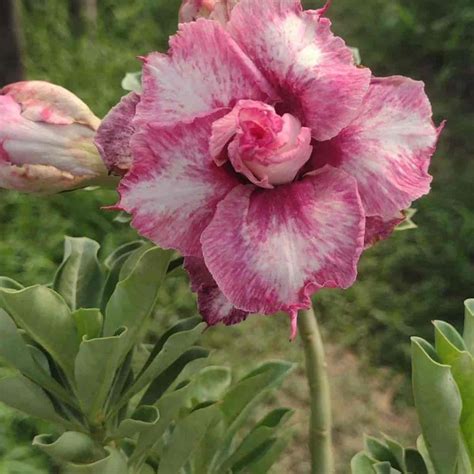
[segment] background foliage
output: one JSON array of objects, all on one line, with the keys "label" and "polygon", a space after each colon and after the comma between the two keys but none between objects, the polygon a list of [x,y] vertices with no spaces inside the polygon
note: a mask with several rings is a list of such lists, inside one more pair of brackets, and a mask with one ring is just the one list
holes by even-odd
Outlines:
[{"label": "background foliage", "polygon": [[[409,335],[430,336],[432,319],[448,320],[460,328],[461,302],[474,294],[474,167],[472,138],[474,131],[474,6],[470,0],[418,0],[414,2],[407,0],[336,0],[330,10],[335,31],[360,50],[364,64],[372,68],[376,75],[404,74],[425,81],[435,112],[436,121],[449,120],[431,171],[435,176],[432,194],[416,203],[418,230],[398,234],[367,252],[361,260],[359,282],[350,291],[323,291],[315,298],[326,329],[333,339],[354,348],[375,365],[385,364],[406,369],[409,365]],[[48,80],[69,88],[86,101],[100,117],[124,94],[119,85],[125,72],[139,69],[138,55],[166,47],[167,37],[176,30],[178,0],[100,0],[97,31],[81,38],[71,36],[65,0],[21,0],[28,78]],[[133,231],[114,221],[115,214],[97,209],[115,201],[114,192],[65,194],[42,200],[0,190],[0,274],[11,276],[26,285],[47,281],[61,259],[63,235],[88,236],[102,242],[106,253],[119,244],[134,238]],[[227,349],[238,368],[252,357],[268,357],[281,350],[284,342],[273,333],[285,334],[286,320],[278,318],[275,324],[267,320],[250,323],[253,331],[245,331],[245,325],[209,335],[209,344]],[[189,315],[194,312],[194,302],[186,287],[175,282],[163,291],[162,298],[167,304],[164,319],[174,314]],[[306,6],[319,7],[323,2],[311,0]],[[245,358],[240,357],[243,347],[247,353]],[[229,359],[228,352],[218,356]]]}]

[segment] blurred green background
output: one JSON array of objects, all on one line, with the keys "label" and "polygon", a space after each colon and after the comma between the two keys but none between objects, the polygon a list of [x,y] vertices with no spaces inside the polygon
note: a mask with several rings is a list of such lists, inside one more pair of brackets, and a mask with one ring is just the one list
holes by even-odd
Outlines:
[{"label": "blurred green background", "polygon": [[[340,472],[347,472],[348,458],[359,448],[362,430],[392,429],[410,438],[412,423],[411,413],[401,415],[396,399],[406,400],[406,378],[397,374],[409,369],[409,336],[415,334],[429,338],[432,332],[430,321],[436,319],[449,320],[459,327],[462,321],[462,300],[474,296],[474,6],[471,0],[365,0],[335,0],[329,12],[335,30],[348,44],[359,48],[364,63],[378,75],[402,74],[424,81],[433,104],[436,123],[447,118],[448,122],[431,169],[435,178],[432,193],[415,204],[417,230],[398,233],[365,253],[361,261],[358,282],[348,291],[323,291],[314,298],[330,345],[330,360],[334,362],[336,436]],[[101,117],[125,94],[120,85],[124,73],[140,69],[136,56],[155,50],[165,50],[168,36],[176,30],[179,2],[170,0],[99,0],[96,27],[74,35],[69,18],[67,0],[21,0],[21,12],[27,77],[57,83],[73,91]],[[137,235],[128,226],[114,221],[115,214],[99,209],[116,201],[113,191],[78,192],[40,199],[0,190],[0,274],[12,277],[26,285],[48,282],[62,255],[63,235],[87,236],[102,242],[105,252]],[[257,359],[278,357],[301,361],[301,350],[296,343],[288,344],[288,325],[285,318],[256,318],[235,328],[216,328],[206,334],[207,343],[216,348],[216,360],[233,364],[239,374]],[[301,418],[295,425],[296,438],[277,472],[307,472],[308,466],[304,449],[305,391],[304,379],[300,370],[278,400],[300,408]],[[163,318],[194,313],[194,299],[184,283],[169,283],[162,296]],[[25,440],[25,419],[19,424],[7,413],[0,421],[0,460],[7,437]],[[320,7],[323,2],[307,1],[307,7]],[[38,429],[33,422],[28,430]]]}]

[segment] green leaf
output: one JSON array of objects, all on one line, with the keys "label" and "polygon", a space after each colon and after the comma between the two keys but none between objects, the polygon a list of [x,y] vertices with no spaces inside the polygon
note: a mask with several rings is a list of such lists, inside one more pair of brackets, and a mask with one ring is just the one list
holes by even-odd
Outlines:
[{"label": "green leaf", "polygon": [[390,462],[383,462],[381,463],[377,463],[373,465],[373,468],[376,474],[402,474],[400,471],[391,467]]},{"label": "green leaf", "polygon": [[436,472],[427,449],[426,444],[423,438],[423,435],[420,435],[417,440],[417,448],[424,461],[428,474],[436,474]]},{"label": "green leaf", "polygon": [[398,466],[397,459],[388,447],[377,439],[370,436],[365,436],[365,448],[369,455],[374,459],[380,462],[387,462],[394,467]]},{"label": "green leaf", "polygon": [[126,352],[134,345],[136,335],[152,312],[154,308],[159,288],[165,277],[172,251],[165,251],[156,247],[146,251],[126,278],[118,283],[107,305],[105,318],[104,333],[107,336],[113,335],[119,327],[128,327],[128,346]]},{"label": "green leaf", "polygon": [[104,264],[108,270],[112,270],[116,263],[121,258],[126,255],[129,256],[133,252],[139,248],[144,245],[145,241],[138,240],[137,241],[133,241],[125,244],[121,246],[116,249],[105,259]]},{"label": "green leaf", "polygon": [[451,374],[450,367],[439,363],[434,349],[425,341],[419,338],[412,338],[413,389],[416,407],[423,435],[430,458],[437,473],[441,474],[454,474],[459,452],[459,425],[462,406],[460,394]]},{"label": "green leaf", "polygon": [[466,349],[464,342],[461,337],[453,327],[446,323],[439,321],[435,321],[435,332],[436,348],[442,363],[451,366],[451,371],[460,393],[462,401],[461,427],[469,454],[470,463],[474,463],[474,360],[472,356]]},{"label": "green leaf", "polygon": [[419,452],[415,449],[407,448],[404,453],[405,465],[406,466],[402,472],[411,474],[428,474],[425,464],[422,457]]},{"label": "green leaf", "polygon": [[0,288],[3,288],[16,290],[20,290],[24,288],[21,284],[10,278],[6,277],[0,277]]},{"label": "green leaf", "polygon": [[57,272],[53,284],[53,289],[63,296],[66,302],[73,311],[80,308],[96,308],[99,304],[99,300],[102,289],[102,271],[97,256],[100,246],[97,242],[87,238],[79,238],[65,237],[64,259]]},{"label": "green leaf", "polygon": [[185,352],[168,367],[157,376],[150,385],[141,399],[140,403],[147,404],[153,404],[168,390],[186,366],[191,362],[198,359],[203,359],[207,358],[209,354],[209,350],[199,347],[193,347]]},{"label": "green leaf", "polygon": [[108,456],[100,460],[90,464],[78,464],[68,463],[63,467],[62,474],[128,474],[128,468],[126,458],[118,450],[109,448],[104,448],[109,452]]},{"label": "green leaf", "polygon": [[160,474],[177,474],[191,457],[200,444],[209,426],[216,421],[219,415],[219,411],[217,405],[212,405],[193,412],[181,420],[178,421],[168,444],[165,448],[161,457],[159,469]]},{"label": "green leaf", "polygon": [[63,387],[52,378],[49,373],[49,366],[45,356],[40,350],[33,346],[27,346],[20,334],[15,324],[5,311],[0,309],[0,358],[12,367],[16,368],[24,375],[51,392],[61,400],[70,403],[70,397]]},{"label": "green leaf", "polygon": [[124,348],[128,341],[126,328],[122,328],[117,335],[109,337],[94,339],[85,339],[81,344],[75,363],[75,378],[77,386],[77,391],[79,399],[85,413],[88,415],[89,419],[94,420],[100,413],[109,394],[117,370],[123,360]]},{"label": "green leaf", "polygon": [[398,468],[404,473],[408,471],[406,461],[406,452],[404,448],[396,441],[388,436],[384,434],[385,442],[391,453],[393,457],[396,462],[393,466]]},{"label": "green leaf", "polygon": [[366,453],[360,452],[353,457],[351,461],[351,470],[352,474],[374,474],[373,463],[374,465],[374,460],[369,457]]},{"label": "green leaf", "polygon": [[[199,339],[205,327],[205,323],[201,323],[190,330],[173,333],[163,344],[159,340],[157,345],[162,347],[156,355],[152,359],[148,361],[142,373],[138,375],[136,381],[126,393],[125,398],[130,398],[139,392],[154,380],[168,368],[191,346]],[[154,350],[151,355],[152,358],[156,351]],[[146,400],[144,403],[148,403]]]},{"label": "green leaf", "polygon": [[122,89],[129,91],[133,91],[138,93],[142,93],[142,86],[141,82],[142,72],[138,71],[139,72],[127,73],[123,79],[121,85]]},{"label": "green leaf", "polygon": [[232,439],[238,429],[240,428],[247,418],[249,413],[258,402],[272,389],[278,386],[293,368],[293,364],[281,361],[267,362],[251,372],[230,389],[224,398],[221,408],[228,427],[227,433],[228,441]]},{"label": "green leaf", "polygon": [[13,408],[21,411],[31,416],[54,422],[64,426],[68,424],[66,420],[64,420],[57,414],[51,401],[43,390],[37,385],[22,375],[10,375],[0,378],[0,401]]},{"label": "green leaf", "polygon": [[80,309],[73,312],[72,316],[75,322],[78,336],[79,344],[80,344],[85,336],[89,339],[92,339],[100,337],[103,323],[103,318],[102,314],[99,309],[91,308],[86,309]]},{"label": "green leaf", "polygon": [[35,286],[18,291],[0,288],[0,304],[10,315],[19,327],[27,331],[28,335],[47,351],[72,380],[73,368],[73,362],[78,350],[78,340],[76,327],[70,311],[63,299],[55,292],[44,286]]},{"label": "green leaf", "polygon": [[160,416],[157,407],[142,405],[133,413],[131,417],[121,421],[115,437],[129,438],[148,430],[158,423]]},{"label": "green leaf", "polygon": [[465,312],[464,333],[463,335],[466,346],[470,353],[474,356],[474,299],[469,299],[465,301]]},{"label": "green leaf", "polygon": [[165,394],[155,405],[160,414],[160,418],[157,424],[153,426],[150,430],[140,434],[135,452],[134,452],[130,460],[135,460],[141,457],[154,445],[160,440],[172,421],[177,418],[180,411],[185,404],[190,392],[192,385],[188,385],[168,394]]},{"label": "green leaf", "polygon": [[[282,453],[288,445],[289,435],[284,435],[268,443],[252,454],[256,458],[253,460],[248,459],[243,464],[245,469],[242,473],[249,474],[264,474],[268,473],[271,467],[278,460]],[[240,466],[236,466],[237,469]]]},{"label": "green leaf", "polygon": [[428,471],[422,456],[417,450],[408,448],[405,451],[406,466],[409,473],[418,474],[428,474]]},{"label": "green leaf", "polygon": [[90,437],[83,433],[72,431],[67,431],[60,436],[47,434],[37,435],[33,441],[33,446],[37,447],[54,459],[61,462],[86,463],[92,463],[103,456],[103,449],[95,444]]},{"label": "green leaf", "polygon": [[[245,436],[243,440],[234,452],[219,468],[217,472],[228,472],[229,468],[233,472],[238,472],[242,470],[246,472],[252,472],[251,465],[257,464],[260,460],[267,452],[277,438],[277,434],[292,415],[294,411],[284,408],[280,408],[271,412],[266,416]],[[273,461],[275,463],[276,457]]]}]

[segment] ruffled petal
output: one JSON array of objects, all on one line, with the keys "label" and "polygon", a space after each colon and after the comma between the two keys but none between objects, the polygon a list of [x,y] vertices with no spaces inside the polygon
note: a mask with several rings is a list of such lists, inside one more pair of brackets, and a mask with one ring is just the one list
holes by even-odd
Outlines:
[{"label": "ruffled petal", "polygon": [[280,310],[294,314],[296,310],[310,306],[310,297],[313,292],[324,287],[349,287],[355,280],[357,263],[364,244],[365,219],[355,180],[345,173],[328,167],[313,174],[308,175],[301,181],[269,190],[263,190],[250,186],[240,186],[234,189],[218,206],[215,216],[202,235],[203,256],[207,267],[225,296],[237,307],[252,313],[272,314]]},{"label": "ruffled petal", "polygon": [[146,58],[143,73],[143,93],[141,102],[137,109],[137,123],[155,123],[159,125],[170,125],[184,121],[191,121],[197,117],[205,115],[218,108],[232,106],[240,99],[267,100],[275,94],[266,80],[227,32],[217,22],[201,19],[196,22],[181,24],[178,34],[171,38],[169,55],[153,53]]},{"label": "ruffled petal", "polygon": [[407,218],[400,212],[391,218],[384,219],[377,216],[367,217],[366,220],[365,247],[368,248],[380,241],[389,238],[397,226],[403,222]]},{"label": "ruffled petal", "polygon": [[359,68],[354,65],[352,53],[340,38],[334,36],[330,30],[331,22],[316,12],[303,11],[299,0],[241,0],[232,13],[228,27],[229,31],[271,83],[279,88],[279,94],[284,100],[283,106],[285,110],[299,117],[304,126],[310,127],[314,138],[318,140],[327,140],[337,135],[354,118],[367,91],[370,80],[370,71],[365,68]]},{"label": "ruffled petal", "polygon": [[379,216],[385,220],[390,219],[401,210],[409,207],[414,200],[429,192],[432,177],[427,173],[431,157],[435,151],[439,132],[433,124],[431,105],[424,91],[424,83],[398,76],[384,78],[374,78],[367,96],[357,117],[340,135],[330,141],[316,144],[313,157],[315,165],[329,164],[342,169],[357,179],[361,197],[368,216]]},{"label": "ruffled petal", "polygon": [[132,225],[143,235],[162,247],[178,249],[185,256],[201,256],[200,235],[212,218],[217,204],[238,182],[237,178],[228,173],[225,168],[217,167],[209,154],[209,144],[212,122],[221,116],[223,112],[217,112],[207,117],[196,119],[193,123],[185,125],[181,124],[174,127],[156,129],[150,126],[134,135],[131,142],[134,164],[131,170],[122,180],[119,186],[120,200],[118,207],[132,214],[133,218]]},{"label": "ruffled petal", "polygon": [[140,100],[140,95],[132,91],[131,93],[122,98],[121,102],[113,108],[111,110],[104,119],[97,133],[95,140],[96,145],[109,171],[120,176],[126,173],[132,165],[132,156],[130,146],[130,141],[135,129],[132,122],[136,112],[136,108]]},{"label": "ruffled petal", "polygon": [[200,313],[208,325],[212,326],[221,323],[228,325],[236,324],[246,319],[249,314],[234,307],[220,290],[212,276],[207,269],[204,262],[201,258],[191,257],[186,257],[184,266],[190,277],[192,291],[198,294],[198,304]]}]

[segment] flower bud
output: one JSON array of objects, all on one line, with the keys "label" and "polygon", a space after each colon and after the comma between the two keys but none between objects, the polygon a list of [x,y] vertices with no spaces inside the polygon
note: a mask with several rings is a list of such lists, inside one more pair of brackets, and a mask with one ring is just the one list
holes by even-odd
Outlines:
[{"label": "flower bud", "polygon": [[181,23],[190,22],[200,18],[206,18],[218,21],[224,25],[229,21],[230,15],[233,8],[237,4],[238,0],[183,0],[183,1],[179,14],[179,19]]},{"label": "flower bud", "polygon": [[9,85],[0,90],[0,187],[31,193],[51,194],[97,184],[107,176],[107,171],[94,144],[94,137],[100,122],[84,102],[67,90],[59,86],[40,81],[25,81]]}]

